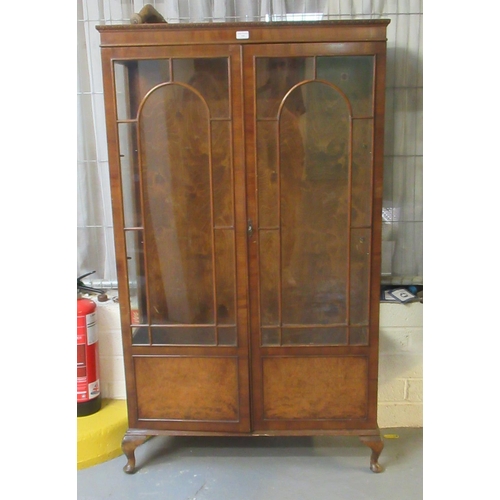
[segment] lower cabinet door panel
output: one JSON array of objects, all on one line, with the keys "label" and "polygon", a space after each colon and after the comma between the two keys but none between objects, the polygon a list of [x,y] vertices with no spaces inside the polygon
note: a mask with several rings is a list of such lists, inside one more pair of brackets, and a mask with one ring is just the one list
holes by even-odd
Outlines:
[{"label": "lower cabinet door panel", "polygon": [[367,373],[368,365],[366,357],[311,357],[295,357],[264,357],[262,363],[263,377],[263,401],[264,419],[271,420],[279,419],[296,420],[361,419],[367,417]]},{"label": "lower cabinet door panel", "polygon": [[238,422],[240,418],[239,383],[238,357],[201,357],[179,356],[145,356],[134,358],[134,362],[137,396],[138,420],[147,420],[202,422]]}]

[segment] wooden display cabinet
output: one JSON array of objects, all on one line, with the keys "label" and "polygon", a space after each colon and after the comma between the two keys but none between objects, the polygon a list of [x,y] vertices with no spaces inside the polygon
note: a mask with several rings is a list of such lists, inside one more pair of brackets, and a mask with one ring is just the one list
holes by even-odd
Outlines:
[{"label": "wooden display cabinet", "polygon": [[386,36],[387,20],[305,22],[174,24],[99,26],[101,46],[115,238],[128,408],[129,429],[123,439],[127,473],[135,470],[134,449],[152,435],[357,435],[372,451],[370,469],[379,472],[378,458],[383,446],[377,423],[378,342]]}]

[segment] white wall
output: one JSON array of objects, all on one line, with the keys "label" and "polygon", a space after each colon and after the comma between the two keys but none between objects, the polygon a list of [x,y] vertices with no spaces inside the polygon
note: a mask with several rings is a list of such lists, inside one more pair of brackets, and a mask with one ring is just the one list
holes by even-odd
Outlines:
[{"label": "white wall", "polygon": [[382,303],[380,310],[380,341],[378,415],[378,422],[380,427],[423,427],[423,304],[419,303],[402,304]]},{"label": "white wall", "polygon": [[[419,303],[403,304],[382,303],[380,313],[380,345],[378,423],[380,427],[423,427],[423,305]],[[126,399],[125,380],[123,364],[123,353],[121,341],[120,317],[118,304],[110,300],[104,303],[98,303],[97,318],[98,322],[102,397],[114,399]]]}]

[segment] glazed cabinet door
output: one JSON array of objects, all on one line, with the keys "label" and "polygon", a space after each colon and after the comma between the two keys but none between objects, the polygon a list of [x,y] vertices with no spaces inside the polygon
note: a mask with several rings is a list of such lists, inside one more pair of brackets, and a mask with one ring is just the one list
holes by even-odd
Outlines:
[{"label": "glazed cabinet door", "polygon": [[248,214],[253,230],[249,243],[252,350],[252,413],[254,430],[297,431],[314,429],[361,428],[376,427],[376,402],[378,303],[380,240],[372,235],[379,231],[380,189],[380,151],[375,151],[375,138],[381,131],[377,118],[384,108],[375,105],[377,88],[384,88],[376,70],[383,67],[383,46],[371,43],[334,44],[247,45],[244,52],[245,110],[248,198]]},{"label": "glazed cabinet door", "polygon": [[241,104],[241,74],[240,47],[227,45],[196,47],[182,46],[103,49],[108,134],[117,142],[110,141],[110,161],[118,267],[121,280],[120,295],[130,427],[187,431],[243,432],[250,430],[249,399],[247,309],[247,237]]}]

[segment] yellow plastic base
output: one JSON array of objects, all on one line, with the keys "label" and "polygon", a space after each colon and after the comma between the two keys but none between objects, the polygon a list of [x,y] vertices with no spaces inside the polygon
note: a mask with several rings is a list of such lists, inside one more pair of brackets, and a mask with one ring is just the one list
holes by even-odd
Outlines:
[{"label": "yellow plastic base", "polygon": [[100,410],[92,415],[81,417],[77,417],[77,469],[83,469],[98,464],[119,456],[122,452],[121,447],[121,442],[128,427],[126,400],[120,400],[104,399]]}]

